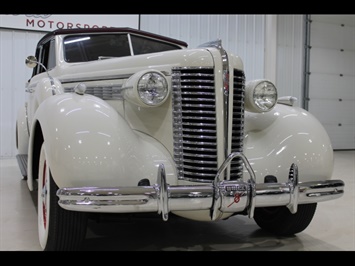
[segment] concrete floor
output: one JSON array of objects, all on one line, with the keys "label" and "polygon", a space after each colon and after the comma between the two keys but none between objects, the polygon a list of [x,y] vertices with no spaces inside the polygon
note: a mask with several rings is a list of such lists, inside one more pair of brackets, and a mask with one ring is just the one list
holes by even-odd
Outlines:
[{"label": "concrete floor", "polygon": [[[149,219],[132,222],[110,222],[98,223],[90,220],[87,236],[82,249],[84,251],[94,250],[121,251],[355,251],[355,151],[335,151],[335,166],[333,179],[342,179],[345,183],[345,193],[341,198],[334,200],[319,203],[315,216],[308,228],[295,236],[286,238],[273,236],[259,229],[254,220],[241,216],[235,216],[225,221],[211,222],[197,222],[179,218],[166,221]],[[22,178],[16,159],[0,159],[0,251],[41,251],[37,235],[37,214],[33,196],[29,191],[26,183]]]}]

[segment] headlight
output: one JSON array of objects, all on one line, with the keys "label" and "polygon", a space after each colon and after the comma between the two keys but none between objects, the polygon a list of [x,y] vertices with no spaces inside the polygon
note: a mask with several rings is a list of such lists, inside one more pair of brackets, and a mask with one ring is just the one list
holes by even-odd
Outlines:
[{"label": "headlight", "polygon": [[168,91],[168,87],[167,82],[164,76],[161,74],[157,72],[149,72],[145,74],[139,79],[137,86],[138,93],[140,98],[145,104],[154,106],[160,104],[166,98]]},{"label": "headlight", "polygon": [[246,95],[245,104],[245,109],[252,112],[265,112],[269,111],[274,107],[277,102],[277,90],[274,84],[267,80],[255,80],[250,82],[246,86],[246,90],[245,97]]},{"label": "headlight", "polygon": [[125,99],[133,103],[143,107],[158,106],[165,102],[167,98],[169,92],[169,88],[167,80],[164,75],[160,72],[155,70],[145,70],[132,75],[123,86],[124,92],[123,94]]}]

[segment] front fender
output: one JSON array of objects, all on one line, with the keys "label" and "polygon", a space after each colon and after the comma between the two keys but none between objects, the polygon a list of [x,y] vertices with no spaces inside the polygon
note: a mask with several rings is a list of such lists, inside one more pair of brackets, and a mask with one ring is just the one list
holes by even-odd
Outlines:
[{"label": "front fender", "polygon": [[136,186],[141,179],[146,178],[152,182],[156,182],[159,163],[163,163],[166,167],[167,176],[170,183],[177,183],[174,180],[175,174],[172,166],[173,162],[169,153],[159,142],[138,132],[133,131],[117,111],[104,101],[92,95],[79,95],[75,93],[67,93],[53,96],[45,100],[38,109],[35,118],[40,124],[42,131],[48,163],[55,181],[59,187],[104,186]]},{"label": "front fender", "polygon": [[300,108],[277,104],[271,112],[257,114],[253,113],[246,113],[245,136],[245,142],[244,144],[245,154],[249,160],[255,172],[257,182],[264,182],[265,175],[272,175],[276,176],[279,182],[287,182],[290,167],[292,163],[298,164],[299,182],[324,180],[331,178],[333,171],[333,151],[330,140],[325,130],[318,120],[311,114],[305,110]]}]

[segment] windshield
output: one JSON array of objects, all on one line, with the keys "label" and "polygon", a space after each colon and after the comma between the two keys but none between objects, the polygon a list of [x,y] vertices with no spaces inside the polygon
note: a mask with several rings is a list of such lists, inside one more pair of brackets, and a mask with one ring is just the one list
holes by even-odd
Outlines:
[{"label": "windshield", "polygon": [[132,43],[133,55],[131,52],[129,42],[128,34],[94,34],[90,35],[75,35],[64,37],[64,54],[66,62],[72,63],[79,62],[84,62],[105,59],[115,57],[119,57],[143,54],[157,52],[172,50],[181,49],[179,46],[161,41],[140,36],[130,35]]}]

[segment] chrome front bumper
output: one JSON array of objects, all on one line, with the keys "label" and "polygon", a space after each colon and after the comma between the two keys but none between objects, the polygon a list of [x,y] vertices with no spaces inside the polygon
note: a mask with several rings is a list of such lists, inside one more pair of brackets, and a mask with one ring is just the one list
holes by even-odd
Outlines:
[{"label": "chrome front bumper", "polygon": [[[223,213],[238,213],[246,211],[249,218],[253,218],[255,207],[287,206],[292,213],[296,213],[298,204],[312,203],[330,200],[341,197],[344,192],[344,182],[340,180],[328,180],[317,182],[298,182],[298,175],[297,166],[293,164],[290,169],[289,181],[285,183],[256,183],[254,173],[249,163],[242,153],[231,153],[220,168],[213,183],[201,185],[170,186],[166,181],[164,165],[159,166],[158,171],[157,184],[150,186],[122,187],[94,187],[62,188],[57,191],[60,206],[65,209],[75,211],[115,213],[157,212],[162,215],[163,220],[168,220],[168,212],[174,211],[210,210],[212,220],[218,220]],[[220,176],[235,157],[241,158],[250,176],[249,180],[245,181],[237,180],[220,180]]]}]

